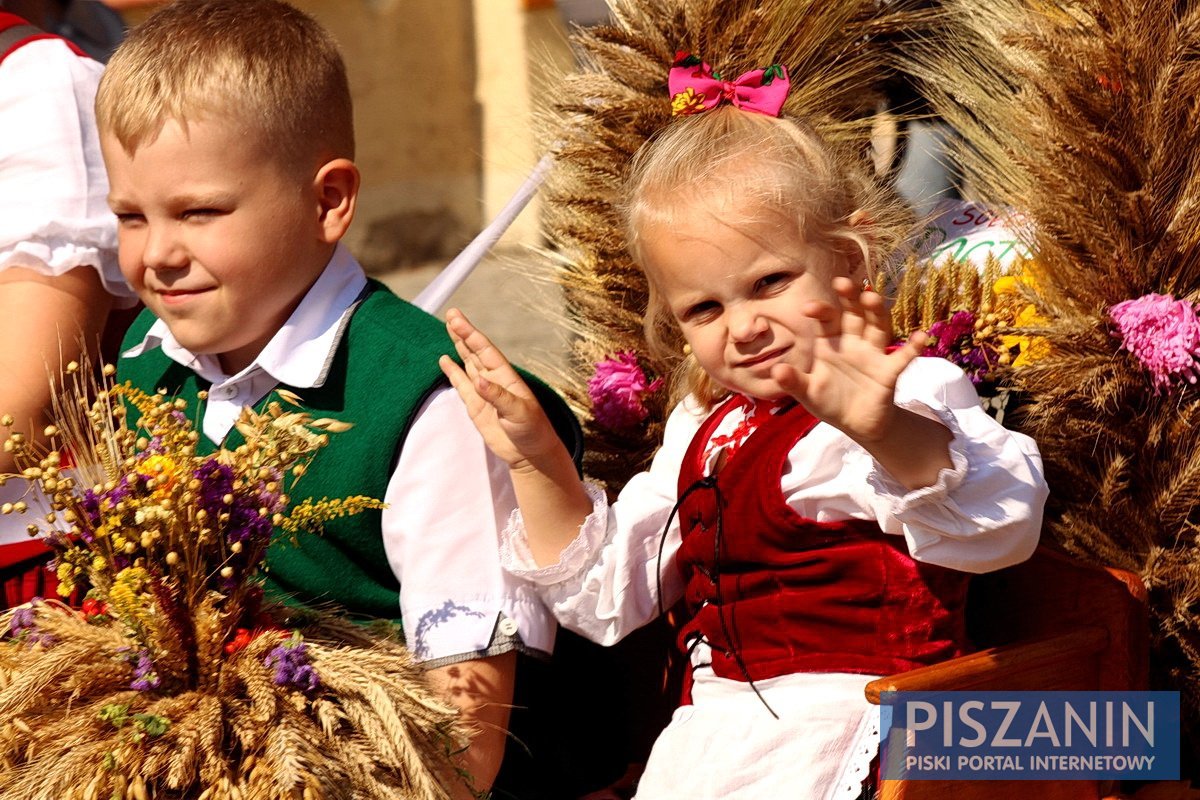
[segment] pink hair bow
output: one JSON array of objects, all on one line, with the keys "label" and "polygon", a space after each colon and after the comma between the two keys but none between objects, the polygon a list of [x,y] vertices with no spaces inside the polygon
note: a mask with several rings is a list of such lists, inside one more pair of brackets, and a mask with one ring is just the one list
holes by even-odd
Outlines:
[{"label": "pink hair bow", "polygon": [[668,80],[673,116],[693,114],[708,110],[727,102],[742,110],[779,117],[791,83],[786,68],[777,64],[742,74],[732,81],[725,80],[697,57],[684,51],[679,51],[669,75]]}]

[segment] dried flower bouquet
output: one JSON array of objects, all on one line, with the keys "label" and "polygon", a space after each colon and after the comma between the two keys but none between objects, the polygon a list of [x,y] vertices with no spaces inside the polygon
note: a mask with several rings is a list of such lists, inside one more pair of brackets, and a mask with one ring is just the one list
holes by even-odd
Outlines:
[{"label": "dried flower bouquet", "polygon": [[[281,531],[316,530],[328,519],[381,505],[361,496],[291,504],[286,493],[330,435],[350,426],[271,402],[261,414],[246,408],[237,424],[245,444],[201,457],[185,401],[109,384],[95,388],[87,370],[68,365],[68,387],[56,400],[49,449],[32,446],[20,433],[10,433],[4,444],[14,455],[30,490],[29,500],[0,510],[14,514],[40,502],[46,506],[29,533],[49,535],[61,596],[81,601],[78,608],[50,599],[8,611],[0,620],[0,795],[9,800],[74,797],[78,800],[340,798],[445,798],[445,782],[461,779],[450,761],[463,740],[451,708],[433,696],[391,625],[366,628],[327,612],[293,608],[264,599],[259,579],[268,543]],[[136,426],[126,423],[131,408],[141,416]],[[284,403],[299,400],[281,391]]]}]

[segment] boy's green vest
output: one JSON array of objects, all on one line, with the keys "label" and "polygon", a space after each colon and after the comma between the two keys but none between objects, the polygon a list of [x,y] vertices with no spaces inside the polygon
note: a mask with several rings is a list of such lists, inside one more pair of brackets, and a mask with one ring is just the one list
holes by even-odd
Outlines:
[{"label": "boy's green vest", "polygon": [[[322,386],[309,388],[282,387],[302,397],[303,408],[317,417],[330,417],[354,424],[350,430],[330,435],[328,445],[318,452],[302,479],[288,492],[294,501],[362,495],[382,499],[413,417],[425,399],[446,382],[436,362],[442,354],[456,355],[442,322],[395,296],[379,282],[371,281],[341,336]],[[399,585],[388,563],[381,536],[381,511],[371,509],[358,515],[329,521],[320,535],[299,533],[299,547],[280,531],[267,553],[267,592],[303,603],[334,603],[352,615],[399,621]],[[118,360],[117,379],[149,392],[165,389],[168,395],[187,399],[191,418],[202,418],[205,403],[196,396],[210,384],[154,347],[139,356]],[[563,440],[578,459],[582,447],[578,424],[560,398],[537,380],[530,382]],[[140,343],[156,318],[145,310],[127,332],[122,352]],[[243,441],[235,428],[222,444],[232,449]],[[213,452],[217,447],[201,434],[200,452]],[[273,390],[256,408],[279,399]],[[438,504],[438,497],[429,497],[427,503]]]}]

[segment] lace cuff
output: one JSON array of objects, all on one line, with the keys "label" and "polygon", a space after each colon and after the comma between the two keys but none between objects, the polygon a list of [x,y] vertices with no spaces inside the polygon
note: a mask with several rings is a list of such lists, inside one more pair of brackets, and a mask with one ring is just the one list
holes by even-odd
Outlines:
[{"label": "lace cuff", "polygon": [[608,527],[608,502],[605,490],[597,484],[584,482],[585,489],[593,505],[593,510],[583,522],[576,538],[564,548],[556,564],[538,568],[529,548],[520,509],[514,509],[507,524],[501,533],[500,552],[501,567],[511,575],[534,584],[546,586],[564,582],[580,574],[595,561],[596,554],[605,541]]},{"label": "lace cuff", "polygon": [[961,485],[967,474],[969,463],[967,452],[968,442],[952,412],[944,408],[932,408],[915,400],[897,404],[902,408],[929,418],[934,418],[949,429],[953,436],[949,446],[952,467],[940,470],[933,484],[910,491],[874,462],[868,477],[869,484],[882,496],[891,499],[891,514],[898,517],[912,508],[930,503],[945,502],[949,494]]}]

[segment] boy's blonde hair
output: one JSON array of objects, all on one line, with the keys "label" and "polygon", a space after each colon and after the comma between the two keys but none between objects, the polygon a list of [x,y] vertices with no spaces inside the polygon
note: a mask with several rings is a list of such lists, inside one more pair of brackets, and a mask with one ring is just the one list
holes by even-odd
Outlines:
[{"label": "boy's blonde hair", "polygon": [[[685,216],[712,209],[715,198],[736,203],[738,210],[721,221],[734,225],[768,221],[795,226],[806,241],[826,244],[843,253],[850,263],[862,263],[868,276],[875,276],[885,259],[904,237],[906,216],[902,203],[871,180],[857,155],[837,153],[806,124],[794,119],[772,117],[726,106],[674,120],[641,148],[633,160],[627,182],[623,211],[627,243],[633,259],[645,267],[640,232],[650,226],[668,230]],[[712,406],[729,392],[713,382],[692,356],[681,359],[684,339],[651,274],[647,273],[648,307],[643,326],[651,354],[675,366],[672,399],[692,394],[705,406]]]},{"label": "boy's blonde hair", "polygon": [[345,67],[336,44],[325,29],[308,15],[279,0],[175,0],[132,30],[108,63],[97,96],[97,120],[101,131],[112,134],[129,153],[155,138],[169,119],[183,124],[201,118],[226,121],[239,130],[249,130],[280,163],[307,170],[317,158],[322,162],[336,157],[354,158],[352,107]]}]

